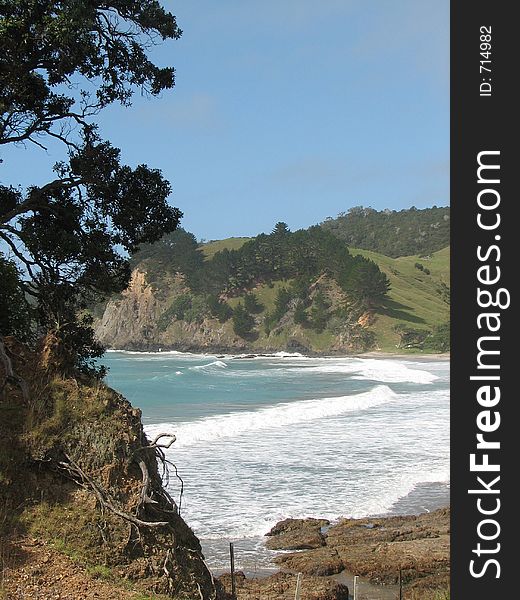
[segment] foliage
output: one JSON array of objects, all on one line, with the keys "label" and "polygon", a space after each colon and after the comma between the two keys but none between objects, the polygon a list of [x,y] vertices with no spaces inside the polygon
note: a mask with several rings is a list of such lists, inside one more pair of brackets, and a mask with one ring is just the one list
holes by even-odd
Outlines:
[{"label": "foliage", "polygon": [[149,280],[156,282],[167,274],[181,273],[185,275],[187,283],[193,288],[197,288],[199,275],[205,259],[199,249],[199,245],[194,235],[178,227],[176,230],[164,236],[158,241],[152,244],[144,244],[140,246],[138,251],[132,255],[130,262],[132,268],[146,262],[146,270]]},{"label": "foliage", "polygon": [[414,207],[398,211],[385,210],[381,211],[357,206],[351,209],[346,213],[340,213],[336,219],[329,218],[320,225],[350,246],[378,252],[390,257],[409,256],[418,254],[426,256],[449,245],[450,237],[450,212],[449,207],[435,207],[418,210]]},{"label": "foliage", "polygon": [[184,314],[184,320],[189,323],[201,323],[207,315],[208,311],[207,303],[203,297],[199,296],[193,296],[191,299],[191,303],[189,307]]},{"label": "foliage", "polygon": [[[30,338],[31,330],[31,309],[21,288],[20,276],[18,270],[13,262],[6,260],[0,253],[0,335],[11,335],[15,336],[19,339],[25,341]],[[16,306],[16,310],[12,309]]]},{"label": "foliage", "polygon": [[222,301],[215,295],[208,295],[206,302],[211,315],[218,319],[222,323],[223,323],[229,320],[233,314],[233,310],[227,302]]},{"label": "foliage", "polygon": [[442,324],[434,326],[433,330],[427,341],[427,346],[436,352],[443,353],[450,351],[450,324],[451,323],[447,322]]},{"label": "foliage", "polygon": [[330,304],[326,299],[322,291],[318,291],[314,297],[310,311],[310,323],[312,328],[318,333],[324,332],[329,316],[328,311]]},{"label": "foliage", "polygon": [[253,293],[246,293],[244,296],[244,304],[245,308],[249,313],[256,314],[262,312],[263,306],[259,302],[255,294]]},{"label": "foliage", "polygon": [[97,364],[97,359],[101,357],[104,353],[104,347],[95,339],[94,332],[92,327],[93,319],[91,315],[87,313],[79,315],[75,315],[71,321],[53,331],[59,344],[62,355],[61,370],[65,373],[73,373],[76,368],[84,373],[102,378],[106,375],[107,371],[106,367]]},{"label": "foliage", "polygon": [[295,324],[304,325],[308,324],[308,316],[305,304],[302,300],[298,300],[296,304],[294,312],[293,319]]},{"label": "foliage", "polygon": [[[337,281],[344,290],[354,293],[366,302],[378,303],[388,290],[388,280],[375,264],[361,257],[352,257],[345,245],[339,244],[335,237],[317,226],[305,230],[300,230],[293,233],[286,231],[282,234],[277,230],[271,235],[263,234],[244,244],[233,256],[237,274],[235,276],[240,287],[247,287],[258,281],[266,281],[283,278],[294,278],[292,289],[281,292],[276,304],[274,316],[278,320],[286,311],[291,298],[306,298],[310,281],[325,273]],[[244,279],[238,279],[244,273]]]},{"label": "foliage", "polygon": [[218,304],[217,299],[222,296],[242,296],[246,310],[252,314],[259,314],[264,308],[251,290],[259,284],[290,279],[291,283],[278,291],[270,323],[278,322],[289,309],[291,301],[298,299],[308,303],[309,285],[324,273],[336,280],[344,291],[351,293],[364,304],[376,306],[384,298],[389,288],[388,279],[375,264],[365,258],[352,256],[345,245],[338,242],[337,238],[319,226],[315,226],[308,229],[290,232],[285,223],[277,223],[271,234],[261,234],[230,249],[224,248],[208,255],[206,261],[193,235],[181,230],[169,234],[156,244],[144,247],[132,257],[132,264],[146,263],[146,271],[153,282],[167,272],[183,272],[186,276],[186,282],[193,293],[210,297],[210,312],[221,320],[227,319],[226,310]]},{"label": "foliage", "polygon": [[232,323],[233,321],[233,330],[236,334],[243,338],[247,338],[252,332],[255,322],[253,317],[246,309],[242,303],[238,303],[233,312]]},{"label": "foliage", "polygon": [[166,330],[173,320],[180,320],[184,319],[187,310],[191,308],[191,295],[187,294],[182,294],[175,297],[167,310],[163,312],[158,321],[158,328],[162,331]]},{"label": "foliage", "polygon": [[291,292],[285,287],[282,287],[278,289],[275,299],[275,306],[272,315],[273,320],[276,321],[280,320],[285,314],[289,308],[289,304],[292,298]]},{"label": "foliage", "polygon": [[[0,22],[0,145],[30,143],[42,148],[57,141],[65,150],[64,159],[56,164],[48,183],[23,188],[0,184],[0,240],[23,270],[18,286],[19,292],[35,297],[39,325],[45,329],[58,331],[76,358],[76,366],[83,367],[98,355],[99,349],[93,345],[88,323],[77,321],[78,311],[102,297],[123,290],[128,284],[130,272],[127,254],[175,229],[182,214],[167,203],[171,188],[159,171],[142,164],[134,168],[121,164],[119,150],[99,137],[95,120],[100,111],[116,101],[127,107],[136,89],[153,97],[174,86],[174,70],[170,67],[158,67],[147,56],[156,40],[177,39],[181,34],[174,16],[164,10],[156,0],[107,0],[79,0],[74,2],[15,0],[1,3]],[[18,305],[9,304],[9,312],[18,314]],[[12,322],[20,318],[12,314],[7,318]]]},{"label": "foliage", "polygon": [[351,293],[359,302],[368,307],[378,306],[384,301],[390,288],[390,284],[388,278],[373,261],[359,256],[355,256],[349,270],[342,274],[340,282],[344,290]]},{"label": "foliage", "polygon": [[174,320],[201,323],[207,314],[209,309],[206,301],[203,297],[184,293],[175,297],[169,307],[160,317],[158,321],[158,328],[162,331],[166,330]]},{"label": "foliage", "polygon": [[429,330],[414,328],[404,324],[399,324],[394,327],[395,332],[399,334],[400,338],[400,342],[399,347],[404,348],[423,348],[425,341],[430,333]]}]

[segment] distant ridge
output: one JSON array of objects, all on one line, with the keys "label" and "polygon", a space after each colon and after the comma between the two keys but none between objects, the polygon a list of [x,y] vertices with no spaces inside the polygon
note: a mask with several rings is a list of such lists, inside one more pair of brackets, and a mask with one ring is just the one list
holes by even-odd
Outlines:
[{"label": "distant ridge", "polygon": [[377,211],[371,208],[355,207],[335,218],[328,218],[320,225],[350,246],[376,252],[394,258],[402,256],[421,255],[429,255],[446,247],[450,242],[450,207],[435,207],[420,209],[414,207],[397,211],[389,210]]}]

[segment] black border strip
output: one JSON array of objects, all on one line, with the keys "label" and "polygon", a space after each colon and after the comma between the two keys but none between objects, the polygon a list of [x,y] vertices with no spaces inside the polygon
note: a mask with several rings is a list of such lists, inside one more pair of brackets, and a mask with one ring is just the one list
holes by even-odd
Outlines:
[{"label": "black border strip", "polygon": [[[452,569],[451,600],[508,598],[515,595],[513,577],[513,537],[516,533],[518,517],[512,517],[510,507],[518,504],[512,488],[519,467],[512,466],[520,452],[513,442],[518,392],[513,386],[515,369],[520,373],[520,352],[515,351],[520,335],[516,313],[516,298],[512,292],[510,308],[478,306],[477,288],[486,289],[495,295],[500,288],[511,290],[514,275],[520,270],[514,263],[519,255],[514,233],[519,195],[512,185],[519,167],[514,164],[519,153],[512,143],[519,129],[514,89],[517,70],[513,57],[519,57],[518,45],[520,37],[512,12],[515,3],[501,1],[452,1],[451,5],[451,147],[452,265],[451,442],[451,497],[452,513],[451,546]],[[480,423],[491,428],[501,419],[496,431],[484,433],[486,439],[500,442],[500,449],[477,450],[478,414],[489,410],[489,419]],[[494,392],[495,383],[502,395],[496,407],[482,406],[477,400],[478,389],[489,384]],[[470,471],[470,454],[476,454],[476,463],[483,463],[483,453],[488,453],[489,462],[500,467],[500,471]],[[487,57],[481,54],[481,27],[491,27],[491,54]],[[482,170],[481,175],[487,182],[478,182],[478,154],[494,150],[501,153],[481,155],[481,161],[501,166],[499,170]],[[478,194],[484,189],[495,189],[481,196],[482,203],[489,203],[499,193],[500,203],[495,210],[484,211],[477,205]],[[501,354],[481,355],[481,364],[498,365],[498,369],[478,368],[478,339],[484,348],[498,350]],[[500,267],[500,281],[493,285],[478,283],[478,269],[487,264],[491,271],[481,270],[481,277],[495,277]],[[489,225],[500,214],[500,225],[490,231],[478,227],[478,213]],[[485,488],[476,480],[479,476],[493,490],[489,493],[469,494],[468,490]],[[481,320],[482,329],[477,328],[479,313],[498,313],[498,319]],[[469,380],[474,376],[500,375],[500,381]],[[500,250],[490,250],[487,260],[479,260],[476,248],[481,247],[480,256],[484,256],[493,244]],[[494,327],[500,321],[500,330],[490,333],[487,326],[492,320]],[[491,511],[499,507],[495,515],[484,515],[479,509],[479,497],[481,509]],[[492,60],[481,65],[492,71],[480,70],[481,60]],[[500,339],[481,341],[487,334]],[[497,172],[501,183],[491,183]],[[498,475],[501,479],[491,487],[491,482]],[[505,305],[506,295],[503,291],[501,304]],[[470,573],[472,559],[475,576]],[[520,243],[520,232],[515,236]],[[520,427],[516,436],[520,440]]]}]

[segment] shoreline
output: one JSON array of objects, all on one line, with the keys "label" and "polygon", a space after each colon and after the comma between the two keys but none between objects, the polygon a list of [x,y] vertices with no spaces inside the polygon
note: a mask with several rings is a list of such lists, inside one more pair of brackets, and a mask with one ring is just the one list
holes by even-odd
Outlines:
[{"label": "shoreline", "polygon": [[134,354],[165,355],[171,354],[233,358],[234,359],[261,358],[328,358],[332,359],[353,358],[364,359],[362,358],[375,359],[399,359],[406,360],[413,359],[443,361],[449,361],[451,357],[451,353],[398,353],[378,351],[369,351],[362,353],[347,354],[343,353],[292,352],[286,351],[246,351],[238,353],[229,348],[225,349],[221,348],[216,349],[209,348],[202,352],[202,349],[194,350],[180,350],[176,348],[165,347],[159,347],[155,349],[111,348],[105,348],[105,353],[111,352],[118,353]]},{"label": "shoreline", "polygon": [[[232,541],[235,545],[237,570],[241,571],[249,578],[266,578],[280,571],[280,567],[275,562],[276,557],[283,555],[284,551],[280,552],[266,547],[267,539],[267,530],[264,534],[247,538],[234,538],[224,539],[200,538],[211,571],[217,577],[230,571],[227,560],[223,561],[220,557],[227,556],[228,541]],[[398,518],[406,519],[425,518],[429,514],[439,510],[450,510],[450,482],[420,482],[408,493],[399,499],[384,512],[370,514],[360,517],[352,518],[342,514],[328,519],[331,529],[345,521],[362,522],[373,520],[382,521]],[[304,517],[294,518],[289,517],[283,520],[300,522],[309,519],[322,519],[319,515],[308,515]]]},{"label": "shoreline", "polygon": [[[417,514],[376,516],[356,519],[342,518],[332,522],[318,518],[286,519],[277,523],[263,539],[263,544],[273,555],[273,569],[236,569],[236,574],[240,600],[252,591],[267,591],[280,580],[292,581],[299,572],[310,587],[306,592],[312,597],[312,590],[317,587],[328,587],[330,591],[326,598],[347,598],[346,588],[339,589],[335,586],[345,586],[352,592],[354,575],[358,576],[358,592],[374,600],[392,600],[399,589],[398,582],[402,571],[406,598],[410,592],[415,597],[433,598],[437,592],[443,593],[449,588],[450,568],[450,508],[446,506]],[[229,569],[211,569],[213,574],[227,587],[230,581]]]}]

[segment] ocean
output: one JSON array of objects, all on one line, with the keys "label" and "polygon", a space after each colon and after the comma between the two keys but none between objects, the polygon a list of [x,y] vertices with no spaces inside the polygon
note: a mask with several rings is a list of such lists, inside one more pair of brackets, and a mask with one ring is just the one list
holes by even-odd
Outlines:
[{"label": "ocean", "polygon": [[281,518],[314,516],[331,519],[421,512],[449,504],[449,361],[424,358],[312,358],[283,353],[252,358],[236,356],[188,354],[174,352],[144,353],[109,351],[101,362],[111,368],[106,381],[142,410],[145,429],[150,439],[161,433],[175,433],[177,440],[166,452],[183,482],[172,472],[167,486],[179,503],[182,515],[201,540],[208,564],[215,572],[227,568],[229,542],[234,541],[237,567],[253,574],[271,570],[273,553],[263,547],[264,534]]}]

